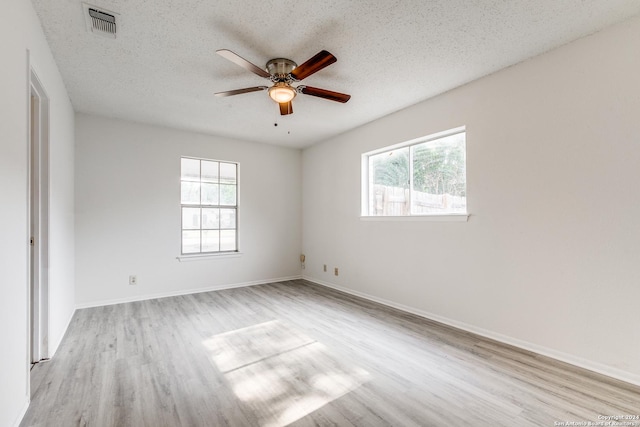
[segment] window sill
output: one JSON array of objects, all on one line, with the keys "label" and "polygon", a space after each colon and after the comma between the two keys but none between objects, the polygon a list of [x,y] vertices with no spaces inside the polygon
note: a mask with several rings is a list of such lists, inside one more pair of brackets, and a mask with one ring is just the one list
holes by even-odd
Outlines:
[{"label": "window sill", "polygon": [[359,220],[366,221],[416,221],[439,222],[467,222],[470,214],[446,214],[442,215],[438,214],[432,215],[399,216],[361,216]]},{"label": "window sill", "polygon": [[175,258],[180,262],[186,262],[199,261],[228,258],[236,258],[242,256],[242,252],[230,252],[226,253],[205,254],[185,255],[181,255]]}]

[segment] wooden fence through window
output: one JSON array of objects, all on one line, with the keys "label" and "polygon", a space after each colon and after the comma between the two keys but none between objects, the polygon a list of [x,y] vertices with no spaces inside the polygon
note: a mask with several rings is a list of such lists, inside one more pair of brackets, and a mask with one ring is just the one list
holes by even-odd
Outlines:
[{"label": "wooden fence through window", "polygon": [[435,194],[413,191],[411,198],[409,196],[409,189],[382,185],[374,185],[371,210],[370,214],[376,216],[405,216],[411,214],[410,200],[413,199],[413,215],[441,213],[464,213],[466,210],[466,197],[457,196],[448,194]]}]

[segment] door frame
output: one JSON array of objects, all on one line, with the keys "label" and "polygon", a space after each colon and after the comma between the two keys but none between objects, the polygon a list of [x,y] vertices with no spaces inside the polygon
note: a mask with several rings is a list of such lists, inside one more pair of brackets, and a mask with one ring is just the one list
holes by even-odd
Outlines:
[{"label": "door frame", "polygon": [[29,64],[28,113],[28,208],[27,212],[28,218],[28,282],[29,362],[32,364],[49,358],[49,206],[49,98],[33,67]]}]

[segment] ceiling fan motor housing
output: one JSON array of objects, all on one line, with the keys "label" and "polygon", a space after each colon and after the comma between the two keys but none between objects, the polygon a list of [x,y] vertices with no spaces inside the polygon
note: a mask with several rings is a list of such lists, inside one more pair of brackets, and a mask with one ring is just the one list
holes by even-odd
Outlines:
[{"label": "ceiling fan motor housing", "polygon": [[290,73],[298,66],[294,61],[284,58],[277,58],[268,61],[266,65],[267,70],[271,76],[271,80],[275,83],[276,82],[280,82],[291,83],[293,79]]}]

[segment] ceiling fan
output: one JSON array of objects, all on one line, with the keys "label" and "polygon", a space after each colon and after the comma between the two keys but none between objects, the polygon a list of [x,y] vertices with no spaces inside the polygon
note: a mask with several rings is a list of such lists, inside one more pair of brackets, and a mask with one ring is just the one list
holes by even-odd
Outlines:
[{"label": "ceiling fan", "polygon": [[304,85],[292,86],[293,83],[300,81],[337,61],[336,57],[324,49],[299,66],[294,61],[284,58],[276,58],[268,61],[264,70],[229,50],[220,48],[216,53],[232,62],[261,77],[271,80],[272,86],[259,86],[228,91],[215,93],[215,96],[224,97],[259,91],[267,90],[269,95],[279,106],[281,115],[293,114],[292,99],[299,93],[314,96],[338,102],[345,103],[350,99],[350,95]]}]

